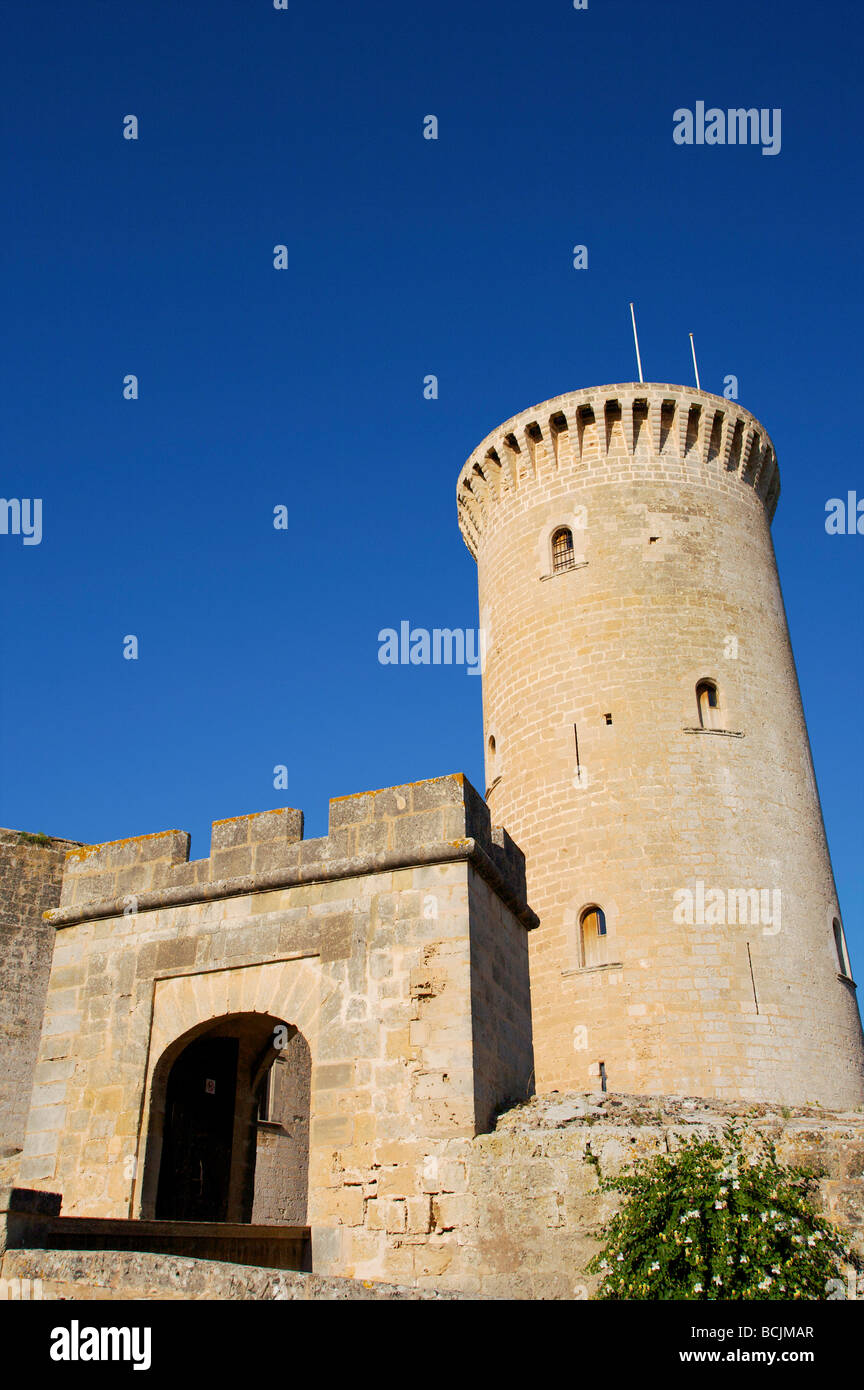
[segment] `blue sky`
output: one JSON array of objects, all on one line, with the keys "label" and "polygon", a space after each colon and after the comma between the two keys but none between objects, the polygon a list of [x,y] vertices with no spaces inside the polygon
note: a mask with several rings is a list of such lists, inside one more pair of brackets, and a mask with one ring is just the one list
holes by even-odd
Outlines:
[{"label": "blue sky", "polygon": [[[860,7],[850,3],[668,3],[477,0],[434,4],[293,0],[285,13],[266,0],[164,0],[18,3],[5,12],[1,91],[4,150],[2,495],[44,498],[42,545],[0,536],[3,605],[0,823],[92,842],[176,826],[193,832],[192,856],[208,853],[210,820],[287,803],[305,809],[308,835],[326,832],[327,797],[463,769],[482,790],[480,683],[458,668],[380,667],[376,633],[406,617],[417,627],[476,625],[476,572],[455,525],[455,477],[470,449],[502,418],[568,389],[634,378],[628,300],[636,299],[646,379],[690,382],[689,331],[696,333],[703,387],[720,393],[729,372],[777,445],[784,487],[774,537],[850,946],[864,949],[864,857],[860,852],[862,742],[851,714],[862,680],[860,597],[864,537],[825,535],[825,500],[863,486],[858,415],[861,311]],[[696,104],[782,108],[782,150],[674,145],[671,113]],[[573,271],[571,247],[589,246],[589,270]],[[139,375],[140,399],[122,400],[125,374]],[[122,659],[124,635],[140,637],[139,661]],[[273,270],[274,244],[288,245],[289,270]],[[441,122],[437,143],[421,138],[427,113]],[[127,113],[141,122],[138,142],[121,138]],[[439,376],[439,400],[423,400],[425,374]],[[272,529],[275,505],[288,507],[288,530]],[[273,790],[275,765],[288,767],[287,791]]]}]

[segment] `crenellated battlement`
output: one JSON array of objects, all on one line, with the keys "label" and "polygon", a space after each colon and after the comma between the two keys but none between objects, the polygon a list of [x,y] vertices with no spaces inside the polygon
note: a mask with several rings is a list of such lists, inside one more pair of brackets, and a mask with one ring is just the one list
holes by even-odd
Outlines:
[{"label": "crenellated battlement", "polygon": [[773,445],[761,422],[735,402],[697,389],[677,385],[632,382],[567,393],[520,412],[490,433],[473,452],[459,474],[457,496],[460,528],[467,547],[475,557],[491,507],[524,494],[527,499],[562,476],[575,481],[600,481],[599,472],[617,460],[676,462],[690,476],[736,476],[762,499],[769,521],[773,518],[780,492],[779,470]]},{"label": "crenellated battlement", "polygon": [[190,835],[176,829],[73,849],[65,857],[60,907],[44,915],[58,928],[86,920],[126,915],[165,907],[399,868],[403,865],[469,859],[529,925],[535,924],[525,897],[524,857],[504,830],[492,826],[487,805],[461,773],[330,800],[328,836],[303,840],[303,811],[285,808],[212,822],[210,857],[189,861]]}]

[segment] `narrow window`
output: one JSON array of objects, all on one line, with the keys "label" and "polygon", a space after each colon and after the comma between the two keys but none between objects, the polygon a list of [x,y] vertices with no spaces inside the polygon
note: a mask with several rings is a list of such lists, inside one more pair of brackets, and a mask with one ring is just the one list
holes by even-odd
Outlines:
[{"label": "narrow window", "polygon": [[574,568],[575,564],[575,559],[572,532],[569,528],[559,528],[552,537],[552,557],[553,573],[558,573]]},{"label": "narrow window", "polygon": [[273,1086],[275,1066],[270,1066],[260,1086],[258,1101],[258,1121],[267,1122],[272,1119],[273,1099]]},{"label": "narrow window", "polygon": [[833,921],[833,930],[835,949],[840,973],[847,978],[851,978],[851,972],[848,961],[843,930],[841,923],[835,918]]},{"label": "narrow window", "polygon": [[696,689],[700,727],[707,729],[720,729],[720,708],[718,687],[714,681],[704,680],[699,682]]},{"label": "narrow window", "polygon": [[580,917],[582,956],[582,965],[588,967],[605,964],[607,955],[607,926],[604,912],[600,907],[593,905],[584,909]]}]

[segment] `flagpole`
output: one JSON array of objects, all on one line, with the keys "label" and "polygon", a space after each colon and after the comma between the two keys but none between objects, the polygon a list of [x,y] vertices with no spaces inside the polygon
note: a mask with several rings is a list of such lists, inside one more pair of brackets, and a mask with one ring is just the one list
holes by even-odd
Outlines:
[{"label": "flagpole", "polygon": [[634,304],[630,302],[631,315],[638,370],[640,384],[644,381],[636,326]]},{"label": "flagpole", "polygon": [[699,374],[695,350],[694,337],[692,331],[689,335],[690,339],[697,389],[701,389]]}]

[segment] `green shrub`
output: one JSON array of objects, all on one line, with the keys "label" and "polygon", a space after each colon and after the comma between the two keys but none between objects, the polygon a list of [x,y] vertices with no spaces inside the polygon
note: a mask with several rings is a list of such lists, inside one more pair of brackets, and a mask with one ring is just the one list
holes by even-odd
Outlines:
[{"label": "green shrub", "polygon": [[825,1299],[828,1280],[840,1276],[842,1262],[856,1263],[840,1233],[817,1213],[810,1194],[817,1178],[807,1170],[779,1164],[774,1145],[763,1138],[757,1153],[744,1153],[741,1132],[732,1124],[723,1131],[723,1139],[691,1137],[677,1152],[657,1155],[638,1163],[633,1171],[612,1179],[601,1178],[601,1188],[626,1193],[626,1201],[603,1232],[605,1244],[587,1268],[603,1276],[596,1297],[609,1300],[745,1300]]}]

